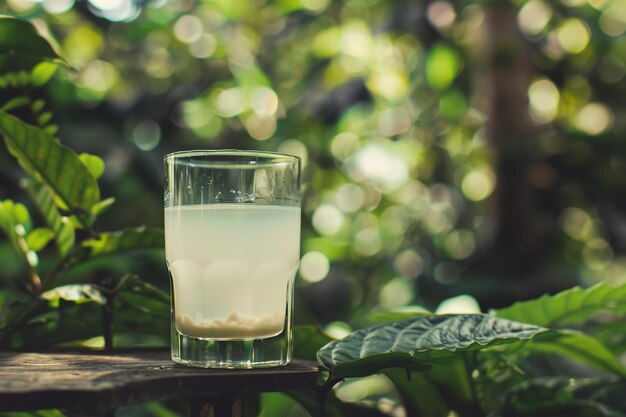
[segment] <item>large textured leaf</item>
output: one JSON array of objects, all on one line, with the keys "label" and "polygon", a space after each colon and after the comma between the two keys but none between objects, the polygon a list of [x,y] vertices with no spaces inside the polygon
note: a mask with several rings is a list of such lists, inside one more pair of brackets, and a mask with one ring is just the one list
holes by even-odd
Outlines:
[{"label": "large textured leaf", "polygon": [[139,227],[137,228],[131,228],[116,232],[106,232],[101,234],[98,239],[90,239],[83,242],[83,245],[91,250],[90,255],[95,256],[106,255],[115,253],[135,250],[154,249],[162,249],[164,246],[164,235],[163,230],[158,228]]},{"label": "large textured leaf", "polygon": [[5,54],[12,53],[33,55],[42,58],[47,58],[54,59],[59,57],[47,41],[38,34],[34,26],[29,22],[2,15],[0,18],[0,54]]},{"label": "large textured leaf", "polygon": [[557,332],[552,332],[541,336],[533,340],[527,347],[528,351],[534,351],[551,353],[566,357],[586,364],[595,368],[621,376],[626,378],[626,369],[612,352],[597,339],[591,336],[581,332],[569,330],[562,330]]},{"label": "large textured leaf", "polygon": [[31,181],[26,181],[26,189],[31,196],[44,219],[49,227],[54,232],[54,237],[59,254],[63,257],[67,254],[74,244],[75,238],[75,230],[67,218],[61,216],[56,208],[52,194],[48,187],[37,184]]},{"label": "large textured leaf", "polygon": [[403,321],[375,326],[357,331],[343,339],[329,343],[318,352],[317,357],[320,364],[331,371],[334,378],[369,375],[385,368],[396,367],[404,367],[437,359],[462,351],[476,350],[500,344],[513,343],[520,340],[528,339],[549,330],[542,327],[520,323],[481,314],[468,314],[464,315],[437,315],[425,316]]},{"label": "large textured leaf", "polygon": [[569,325],[583,322],[600,311],[608,311],[620,314],[626,313],[626,284],[619,286],[612,286],[603,282],[586,289],[577,287],[564,291],[552,296],[546,295],[534,300],[518,302],[507,308],[492,311],[493,315],[501,318],[535,324],[541,326]]},{"label": "large textured leaf", "polygon": [[90,220],[88,214],[92,206],[100,200],[100,192],[96,180],[85,165],[73,151],[57,142],[53,137],[41,129],[23,122],[19,119],[9,114],[0,111],[0,131],[11,154],[15,156],[22,167],[41,182],[50,188],[55,197],[55,201],[62,209],[74,212],[82,223],[89,224]]}]

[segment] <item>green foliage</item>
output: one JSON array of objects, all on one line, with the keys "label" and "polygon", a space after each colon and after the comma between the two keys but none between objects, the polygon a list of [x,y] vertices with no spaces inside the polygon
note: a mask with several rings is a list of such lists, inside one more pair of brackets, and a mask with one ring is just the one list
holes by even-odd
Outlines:
[{"label": "green foliage", "polygon": [[40,185],[30,180],[25,180],[25,187],[37,207],[48,227],[54,234],[54,238],[58,252],[61,257],[65,257],[73,246],[75,241],[75,232],[74,228],[66,217],[61,216],[55,204],[52,193],[48,187]]},{"label": "green foliage", "polygon": [[617,314],[626,314],[626,284],[616,286],[601,282],[592,287],[585,289],[577,287],[559,293],[553,296],[545,295],[535,300],[518,302],[509,307],[493,311],[492,314],[498,317],[534,324],[540,326],[558,326],[578,324],[588,320],[595,315],[601,312],[607,312]]},{"label": "green foliage", "polygon": [[38,58],[61,59],[46,40],[38,34],[36,30],[30,22],[4,16],[0,18],[0,54],[24,54],[31,55]]},{"label": "green foliage", "polygon": [[572,359],[604,371],[612,373],[626,378],[626,369],[615,355],[597,339],[591,336],[581,332],[570,330],[560,330],[560,331],[548,334],[534,340],[528,347],[530,351],[549,353],[564,357],[568,357]]},{"label": "green foliage", "polygon": [[[330,290],[310,297],[327,320],[336,320],[328,305],[353,310],[340,318],[354,327],[372,312],[414,302],[431,308],[450,293],[469,292],[490,305],[518,297],[514,265],[494,274],[501,254],[525,246],[534,250],[513,258],[546,267],[546,253],[558,272],[542,269],[537,276],[563,275],[593,281],[624,282],[624,255],[620,235],[623,207],[617,203],[624,191],[624,123],[619,123],[623,100],[625,46],[619,1],[589,2],[518,2],[515,9],[508,1],[450,2],[293,1],[265,2],[215,0],[194,3],[182,12],[177,1],[148,5],[130,21],[106,25],[107,10],[95,20],[82,15],[92,8],[73,8],[58,16],[49,16],[43,2],[24,10],[1,4],[0,9],[47,21],[82,71],[73,81],[50,62],[17,61],[20,46],[38,35],[30,24],[0,20],[0,27],[20,26],[25,36],[0,37],[13,45],[0,78],[3,111],[39,127],[56,141],[53,109],[58,109],[68,138],[90,136],[113,147],[113,156],[137,146],[136,155],[112,166],[113,184],[119,193],[116,215],[135,212],[137,190],[159,175],[158,167],[144,172],[151,148],[161,153],[181,146],[258,148],[302,153],[308,161],[303,176],[303,252],[318,251],[332,261],[327,283],[311,284],[312,293],[327,285]],[[576,290],[495,311],[494,316],[552,329],[534,338],[472,351],[453,352],[430,363],[430,369],[405,369],[380,367],[395,363],[383,353],[379,363],[358,362],[357,375],[381,371],[393,382],[409,416],[494,416],[613,415],[624,410],[623,367],[617,358],[626,351],[623,288]],[[120,255],[135,243],[152,241],[133,229],[102,233],[101,214],[114,203],[112,199],[94,201],[89,209],[66,206],[48,184],[29,171],[28,190],[45,223],[33,214],[28,230],[52,229],[56,252],[44,244],[47,232],[18,235],[12,222],[5,233],[29,266],[25,279],[0,290],[0,345],[12,347],[55,346],[101,336],[101,305],[79,292],[47,301],[40,296],[64,283],[88,286],[115,302],[115,335],[169,337],[156,324],[170,320],[166,294],[132,277],[104,277],[99,269],[79,277],[64,275],[92,253]],[[543,219],[523,236],[528,240],[497,239],[490,216],[504,198],[489,200],[495,185],[507,184],[506,171],[527,179],[521,187],[503,186],[526,198],[504,210],[516,226],[526,217]],[[515,127],[495,139],[487,125],[498,126],[489,104],[499,113],[511,108],[516,116],[531,114],[533,121],[522,134]],[[311,357],[330,338],[312,327],[295,331],[296,357]],[[327,416],[360,416],[382,412],[362,404],[347,404],[329,393]],[[512,17],[510,28],[521,42],[509,46],[510,36],[493,36],[495,3]],[[482,104],[505,86],[504,91],[520,90],[522,108],[512,100]],[[80,156],[85,169],[71,175],[100,177],[103,166],[96,160]],[[415,318],[419,314],[395,312],[371,315],[371,324]],[[493,64],[504,76],[500,84],[486,85],[481,77]],[[312,416],[319,412],[315,396],[303,393],[298,399]],[[555,288],[545,280],[522,281],[536,293]],[[180,30],[184,20],[201,23],[198,34]],[[295,408],[283,397],[274,396],[275,411]],[[33,267],[25,256],[34,251],[44,261]],[[140,214],[159,212],[159,204],[145,205]],[[51,101],[40,99],[41,87],[50,87]],[[95,107],[93,126],[84,109]],[[565,25],[573,19],[579,23],[574,33]],[[44,274],[41,289],[34,285],[39,272]],[[516,74],[533,85],[516,85]],[[485,263],[491,280],[472,279],[485,274]],[[126,227],[135,218],[115,219]],[[511,61],[522,70],[508,73]],[[600,371],[599,383],[587,382]]]},{"label": "green foliage", "polygon": [[53,137],[41,129],[23,122],[16,117],[0,111],[0,131],[4,137],[6,146],[22,167],[26,171],[42,183],[50,188],[54,195],[56,204],[63,210],[69,211],[76,215],[83,226],[89,227],[92,222],[91,218],[87,216],[92,206],[100,200],[100,192],[96,180],[87,167],[72,150],[55,141]]},{"label": "green foliage", "polygon": [[429,362],[458,352],[473,351],[501,344],[505,344],[528,339],[548,330],[544,328],[515,322],[486,315],[432,315],[386,324],[375,326],[357,331],[342,340],[331,342],[319,351],[317,355],[318,361],[326,368],[330,370],[333,378],[339,378],[368,375],[377,372],[381,369],[393,367],[406,367]]},{"label": "green foliage", "polygon": [[[79,345],[91,338],[103,338],[109,344],[113,334],[134,336],[125,338],[127,344],[143,344],[141,335],[150,335],[153,343],[164,344],[170,332],[161,324],[169,319],[169,295],[132,274],[121,277],[93,278],[93,282],[67,282],[63,275],[86,260],[101,255],[119,255],[129,251],[163,247],[163,233],[160,229],[140,227],[113,232],[99,232],[96,227],[99,216],[115,202],[114,198],[100,199],[100,189],[97,181],[105,171],[105,163],[100,157],[85,153],[77,154],[54,137],[57,127],[51,124],[53,113],[45,109],[45,100],[32,98],[32,89],[25,90],[23,95],[14,95],[3,104],[0,111],[0,133],[9,152],[28,175],[21,183],[41,215],[45,225],[33,228],[33,221],[25,205],[8,200],[0,201],[0,228],[7,236],[25,263],[26,280],[15,283],[15,288],[0,288],[0,346],[9,348],[50,347],[64,344]],[[60,59],[46,41],[38,35],[30,23],[2,16],[0,20],[0,54],[29,55],[25,62],[32,67],[30,71],[20,70],[0,75],[0,89],[44,86],[56,72],[57,65],[40,59],[49,58]],[[55,241],[56,253],[46,250],[51,241]],[[28,123],[18,115],[27,114],[35,124]],[[45,258],[47,267],[43,268],[40,256]],[[85,234],[79,234],[78,229],[84,229]],[[45,274],[41,279],[41,269]],[[62,278],[64,285],[58,283]]]},{"label": "green foliage", "polygon": [[[626,370],[619,357],[604,345],[602,340],[580,330],[544,328],[541,324],[562,326],[586,323],[599,312],[610,311],[618,320],[605,322],[601,328],[610,329],[607,323],[623,324],[622,287],[597,285],[586,289],[576,288],[551,296],[545,296],[496,311],[491,315],[472,314],[460,315],[423,315],[418,311],[408,320],[405,315],[379,313],[374,316],[381,324],[356,331],[342,339],[329,342],[317,352],[318,362],[331,373],[321,389],[326,389],[347,377],[361,377],[381,372],[393,383],[408,415],[426,417],[444,417],[453,412],[460,416],[492,415],[505,416],[563,415],[620,416],[625,409],[623,401],[609,393],[623,386]],[[594,378],[577,376],[582,366],[602,372]],[[303,340],[320,340],[313,328],[303,328]],[[548,376],[542,361],[552,362],[558,376]],[[558,369],[566,363],[576,363],[576,368]],[[507,318],[528,319],[523,322],[511,321]],[[400,321],[387,321],[395,318],[405,319]]]},{"label": "green foliage", "polygon": [[82,246],[89,249],[89,253],[92,257],[104,255],[108,255],[133,250],[156,249],[162,249],[164,245],[164,235],[162,229],[142,227],[138,227],[109,233],[101,233],[98,238],[84,240]]}]

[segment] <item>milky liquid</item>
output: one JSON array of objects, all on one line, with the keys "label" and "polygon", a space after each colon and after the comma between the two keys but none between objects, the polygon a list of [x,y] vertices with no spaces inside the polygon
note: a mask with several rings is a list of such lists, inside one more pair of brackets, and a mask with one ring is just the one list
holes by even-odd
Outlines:
[{"label": "milky liquid", "polygon": [[300,208],[258,205],[213,204],[176,206],[165,208],[165,238],[166,256],[172,277],[176,327],[183,335],[201,338],[230,339],[254,339],[274,336],[282,332],[285,324],[289,283],[294,277],[299,260],[300,222]]}]

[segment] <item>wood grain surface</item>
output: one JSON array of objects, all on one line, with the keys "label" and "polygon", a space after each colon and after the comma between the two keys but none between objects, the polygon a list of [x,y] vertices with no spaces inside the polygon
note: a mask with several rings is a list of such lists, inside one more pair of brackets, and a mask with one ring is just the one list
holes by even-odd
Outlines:
[{"label": "wood grain surface", "polygon": [[314,362],[295,360],[285,367],[247,370],[225,370],[190,368],[174,364],[170,359],[169,351],[141,351],[109,354],[87,353],[40,353],[0,352],[0,411],[27,411],[41,409],[57,408],[72,411],[102,414],[123,405],[181,395],[188,396],[202,396],[258,392],[308,390],[315,389],[318,369]]}]

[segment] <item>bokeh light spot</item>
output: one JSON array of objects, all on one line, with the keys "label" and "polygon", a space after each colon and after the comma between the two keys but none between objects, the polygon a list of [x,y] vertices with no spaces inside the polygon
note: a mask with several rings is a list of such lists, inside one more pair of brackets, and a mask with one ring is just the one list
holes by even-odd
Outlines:
[{"label": "bokeh light spot", "polygon": [[571,54],[577,54],[583,51],[589,43],[590,39],[590,32],[586,24],[581,20],[574,18],[568,18],[561,23],[557,29],[556,35],[559,43],[565,51]]},{"label": "bokeh light spot", "polygon": [[303,7],[313,12],[318,13],[322,12],[326,9],[330,2],[330,0],[300,0],[301,3]]},{"label": "bokeh light spot", "polygon": [[159,143],[161,139],[161,130],[158,124],[152,120],[144,120],[136,125],[132,132],[132,137],[133,141],[138,148],[144,151],[149,151],[155,148]]},{"label": "bokeh light spot", "polygon": [[206,33],[201,35],[198,39],[189,45],[189,50],[192,55],[197,58],[207,58],[213,55],[215,51],[217,46],[217,42],[214,36]]},{"label": "bokeh light spot", "polygon": [[456,260],[459,260],[467,258],[474,252],[475,246],[474,236],[470,231],[464,230],[453,230],[444,238],[444,244],[446,251],[450,257]]},{"label": "bokeh light spot", "polygon": [[370,91],[378,96],[386,98],[390,100],[397,100],[405,96],[408,91],[409,83],[408,76],[404,71],[398,70],[377,70],[372,73],[366,84]]},{"label": "bokeh light spot", "polygon": [[245,126],[247,131],[250,135],[253,138],[260,141],[268,139],[273,135],[276,130],[277,125],[275,117],[269,116],[260,116],[252,112],[245,120]]},{"label": "bokeh light spot", "polygon": [[481,312],[480,307],[476,299],[469,295],[461,295],[456,297],[450,298],[445,300],[440,303],[436,310],[436,314],[476,314]]},{"label": "bokeh light spot", "polygon": [[223,117],[232,117],[237,115],[244,111],[247,107],[247,101],[243,89],[235,87],[237,88],[228,89],[219,93],[216,99],[215,104],[216,111]]},{"label": "bokeh light spot", "polygon": [[595,102],[585,105],[578,113],[575,122],[577,128],[590,135],[598,135],[603,133],[611,127],[612,127],[614,118],[611,109],[604,104]]},{"label": "bokeh light spot", "polygon": [[436,44],[428,54],[426,62],[425,76],[428,83],[431,87],[437,90],[444,90],[450,86],[459,72],[461,67],[461,57],[455,50],[450,47],[443,44]]},{"label": "bokeh light spot", "polygon": [[312,251],[307,253],[301,258],[299,271],[302,278],[308,282],[318,282],[324,279],[327,275],[330,269],[329,259],[324,254],[314,251]]},{"label": "bokeh light spot", "polygon": [[321,205],[313,212],[312,223],[314,228],[322,235],[332,235],[337,233],[342,227],[344,218],[340,210],[334,206],[330,205]]},{"label": "bokeh light spot", "polygon": [[353,246],[356,253],[362,256],[367,257],[373,256],[380,252],[383,246],[379,231],[377,227],[367,227],[357,232],[354,236],[354,241]]},{"label": "bokeh light spot", "polygon": [[393,263],[395,270],[400,274],[408,278],[416,278],[424,271],[424,262],[421,256],[414,249],[406,249],[395,256]]},{"label": "bokeh light spot", "polygon": [[408,166],[405,160],[378,144],[369,144],[362,148],[347,161],[347,165],[348,171],[352,177],[358,181],[370,181],[388,191],[395,189],[404,183],[408,177]]},{"label": "bokeh light spot", "polygon": [[250,95],[249,104],[251,109],[257,114],[261,116],[272,116],[276,113],[278,106],[278,98],[275,92],[271,88],[265,87],[256,87]]},{"label": "bokeh light spot", "polygon": [[409,304],[414,297],[415,290],[411,281],[404,277],[398,277],[393,279],[383,286],[379,295],[379,301],[382,306],[388,309],[390,308],[397,307]]},{"label": "bokeh light spot", "polygon": [[546,2],[539,0],[530,0],[523,5],[518,14],[517,18],[518,24],[523,31],[531,35],[537,35],[543,30],[550,20],[552,16],[552,9]]},{"label": "bokeh light spot", "polygon": [[469,200],[476,201],[480,201],[485,199],[492,193],[495,186],[495,181],[492,173],[485,170],[472,170],[464,176],[461,185],[461,189],[463,193]]},{"label": "bokeh light spot", "polygon": [[46,0],[43,2],[43,6],[46,11],[53,14],[60,14],[65,12],[71,9],[74,5],[74,0]]},{"label": "bokeh light spot", "polygon": [[456,18],[456,13],[453,6],[449,2],[445,1],[437,1],[430,3],[427,9],[427,17],[430,22],[436,27],[440,29],[448,29],[454,22]]},{"label": "bokeh light spot", "polygon": [[565,233],[571,237],[578,240],[585,240],[593,234],[594,230],[594,222],[587,212],[577,207],[569,207],[561,214],[561,224]]},{"label": "bokeh light spot", "polygon": [[599,19],[599,25],[602,31],[608,35],[616,37],[623,35],[626,30],[626,3],[622,1],[618,2],[612,2],[610,7],[603,11],[603,12]]},{"label": "bokeh light spot", "polygon": [[364,206],[365,198],[365,194],[361,186],[349,183],[341,186],[335,193],[335,202],[340,210],[346,213],[352,213],[357,211]]},{"label": "bokeh light spot", "polygon": [[359,141],[358,137],[354,134],[349,132],[342,132],[335,136],[332,140],[330,146],[330,151],[334,157],[341,161],[345,160],[356,152],[359,148]]},{"label": "bokeh light spot", "polygon": [[175,34],[176,38],[182,42],[187,43],[192,43],[200,39],[201,35],[202,37],[203,28],[201,20],[197,17],[193,15],[182,15],[176,22],[173,29]]},{"label": "bokeh light spot", "polygon": [[348,335],[352,332],[352,329],[347,323],[339,321],[329,323],[324,329],[324,333],[334,339],[341,339]]},{"label": "bokeh light spot", "polygon": [[396,108],[389,108],[382,111],[378,114],[377,122],[377,126],[380,133],[386,136],[392,136],[407,132],[412,127],[412,119],[410,113],[405,109],[401,107]]},{"label": "bokeh light spot", "polygon": [[582,253],[583,259],[589,268],[596,271],[601,271],[609,266],[613,258],[613,251],[609,244],[603,239],[599,238],[595,238],[586,243]]},{"label": "bokeh light spot", "polygon": [[294,139],[283,141],[278,148],[278,151],[284,153],[291,155],[297,156],[301,158],[302,167],[306,167],[308,162],[308,151],[305,145],[301,141]]},{"label": "bokeh light spot", "polygon": [[557,116],[559,107],[560,97],[559,91],[555,85],[548,79],[538,79],[531,84],[528,91],[531,118],[539,123],[549,123]]}]

